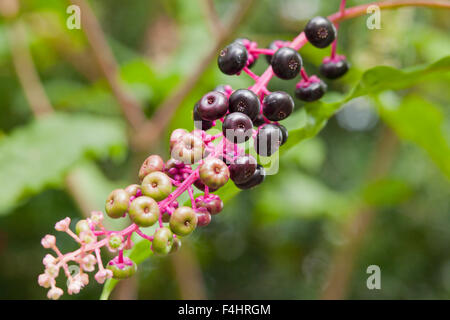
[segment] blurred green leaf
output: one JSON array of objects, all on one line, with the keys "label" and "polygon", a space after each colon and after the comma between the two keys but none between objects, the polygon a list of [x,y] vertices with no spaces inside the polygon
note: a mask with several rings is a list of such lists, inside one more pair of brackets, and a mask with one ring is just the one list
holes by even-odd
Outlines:
[{"label": "blurred green leaf", "polygon": [[446,176],[450,179],[450,145],[444,130],[444,117],[441,110],[435,105],[417,96],[410,96],[405,98],[401,104],[396,106],[379,103],[379,110],[381,118],[403,139],[412,142],[426,151],[430,157]]},{"label": "blurred green leaf", "polygon": [[68,170],[83,158],[104,158],[108,156],[118,159],[123,157],[126,144],[126,134],[124,125],[120,122],[94,116],[82,115],[52,114],[15,130],[9,135],[0,141],[0,180],[5,182],[1,188],[0,197],[0,213],[5,213],[19,202],[29,196],[37,193],[48,187],[59,186]]},{"label": "blurred green leaf", "polygon": [[405,201],[412,195],[412,190],[410,186],[402,180],[385,178],[387,179],[383,179],[377,180],[365,186],[362,192],[362,197],[368,205],[376,207],[393,206]]}]

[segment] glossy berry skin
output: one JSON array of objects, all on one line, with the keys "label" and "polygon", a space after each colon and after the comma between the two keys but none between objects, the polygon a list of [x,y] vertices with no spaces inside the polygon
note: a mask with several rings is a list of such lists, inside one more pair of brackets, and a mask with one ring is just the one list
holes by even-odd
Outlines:
[{"label": "glossy berry skin", "polygon": [[168,254],[171,250],[174,240],[172,231],[168,228],[167,227],[163,227],[156,230],[152,243],[152,249],[155,253],[162,254]]},{"label": "glossy berry skin", "polygon": [[201,227],[209,225],[211,221],[211,214],[204,208],[197,208],[196,212],[197,218],[197,226]]},{"label": "glossy berry skin", "polygon": [[256,127],[258,127],[266,123],[265,122],[263,115],[260,113],[259,113],[253,122],[253,126]]},{"label": "glossy berry skin", "polygon": [[108,216],[115,219],[120,218],[128,211],[129,202],[130,196],[125,190],[121,189],[117,189],[112,191],[106,200],[105,209]]},{"label": "glossy berry skin", "polygon": [[336,30],[332,22],[326,18],[319,16],[310,20],[307,24],[304,31],[306,37],[311,44],[316,47],[320,48],[324,48],[328,46],[335,40],[336,36]]},{"label": "glossy berry skin", "polygon": [[259,129],[254,142],[254,147],[257,153],[262,156],[270,156],[278,150],[283,140],[283,134],[279,126],[272,124],[266,124]]},{"label": "glossy berry skin", "polygon": [[145,196],[141,196],[133,200],[130,204],[129,213],[130,219],[140,227],[147,227],[151,226],[158,221],[158,218],[160,214],[159,206],[155,200],[149,197]]},{"label": "glossy berry skin", "polygon": [[276,125],[280,128],[282,135],[282,139],[280,145],[281,146],[285,144],[288,138],[289,134],[288,135],[288,130],[283,125],[279,124]]},{"label": "glossy berry skin", "polygon": [[281,91],[276,91],[266,96],[263,101],[263,113],[266,118],[272,121],[280,121],[285,119],[293,112],[294,106],[294,102],[291,96],[285,92]]},{"label": "glossy berry skin", "polygon": [[165,173],[161,172],[152,172],[143,179],[141,187],[142,189],[142,194],[148,197],[152,198],[157,201],[160,201],[166,198],[172,191],[172,184],[170,179]]},{"label": "glossy berry skin", "polygon": [[301,100],[307,102],[311,102],[316,101],[323,97],[327,90],[327,85],[321,80],[317,82],[314,82],[310,83],[306,86],[299,86],[296,88],[295,93],[296,97]]},{"label": "glossy berry skin", "polygon": [[197,129],[204,130],[204,131],[209,130],[212,126],[213,128],[213,122],[211,121],[203,120],[198,112],[199,103],[196,103],[193,110],[193,114],[194,124]]},{"label": "glossy berry skin", "polygon": [[225,94],[221,92],[217,91],[211,91],[203,96],[199,102],[198,113],[203,120],[212,121],[222,118],[226,114],[228,110],[228,100]]},{"label": "glossy berry skin", "polygon": [[248,58],[248,53],[245,47],[239,43],[236,42],[229,45],[225,48],[220,51],[218,59],[218,65],[220,70],[224,73],[228,75],[233,75],[239,73],[246,65]]},{"label": "glossy berry skin", "polygon": [[[245,42],[249,43],[252,41],[246,38],[238,38],[234,40],[233,43],[237,43],[247,48],[245,44]],[[257,60],[258,59],[254,59],[247,67],[250,68],[252,68],[255,64]]]},{"label": "glossy berry skin", "polygon": [[219,196],[210,194],[206,197],[204,196],[200,196],[195,199],[195,203],[198,209],[199,208],[205,208],[211,215],[215,215],[219,213],[223,210],[223,202],[220,198]]},{"label": "glossy berry skin", "polygon": [[[194,186],[198,188],[200,190],[204,192],[205,190],[205,184],[200,180],[202,179],[196,179],[198,180],[194,181]],[[208,187],[210,192],[214,192],[218,189],[210,188]]]},{"label": "glossy berry skin", "polygon": [[271,61],[271,65],[274,73],[280,78],[286,80],[295,78],[299,73],[302,67],[302,59],[299,53],[293,49],[288,47],[282,47],[276,51],[272,57]]},{"label": "glossy berry skin", "polygon": [[178,238],[173,238],[173,243],[171,249],[170,248],[169,254],[177,252],[181,247],[182,245],[181,240]]},{"label": "glossy berry skin", "polygon": [[172,214],[169,222],[170,228],[172,232],[179,236],[185,236],[189,235],[193,231],[194,231],[197,225],[197,216],[195,212],[191,207],[184,206],[176,209]]},{"label": "glossy berry skin", "polygon": [[130,198],[132,197],[136,197],[142,195],[141,186],[137,184],[132,184],[125,188],[125,191],[129,194]]},{"label": "glossy berry skin", "polygon": [[260,109],[260,102],[258,97],[253,91],[246,89],[239,89],[234,91],[229,98],[229,108],[230,112],[241,112],[247,115],[252,121],[256,118],[259,113]]},{"label": "glossy berry skin", "polygon": [[206,185],[211,188],[216,189],[220,188],[228,181],[230,173],[227,166],[224,162],[219,159],[215,158],[206,158],[200,166],[199,172],[200,180]]},{"label": "glossy berry skin", "polygon": [[253,124],[250,118],[246,114],[239,112],[234,112],[227,115],[224,120],[222,127],[223,133],[227,140],[234,143],[242,143],[246,141],[251,137]]},{"label": "glossy berry skin", "polygon": [[236,184],[237,187],[243,190],[250,189],[262,183],[265,179],[265,172],[264,168],[260,165],[257,165],[257,167],[252,177],[246,182],[242,184]]},{"label": "glossy berry skin", "polygon": [[137,267],[134,261],[126,257],[123,257],[123,262],[121,263],[119,262],[117,257],[116,257],[107,264],[106,268],[112,271],[113,273],[113,278],[116,279],[124,279],[128,278],[132,276],[136,273]]},{"label": "glossy berry skin", "polygon": [[[273,41],[272,41],[268,47],[268,49],[274,50],[275,51],[279,49],[279,48],[276,44],[277,40]],[[273,55],[265,55],[266,61],[270,64],[271,64],[272,56]]]},{"label": "glossy berry skin", "polygon": [[152,172],[158,171],[162,171],[164,167],[164,162],[160,156],[156,155],[151,155],[144,161],[139,171],[139,179],[142,181],[143,178],[147,175]]},{"label": "glossy berry skin", "polygon": [[325,62],[321,65],[319,70],[321,74],[325,77],[329,79],[336,79],[341,77],[345,74],[346,74],[349,69],[349,65],[346,59],[341,59],[337,61],[331,61]]},{"label": "glossy berry skin", "polygon": [[184,129],[178,128],[180,129],[176,129],[171,133],[170,140],[170,148],[172,148],[174,144],[178,142],[181,138],[183,136],[188,133],[188,131]]},{"label": "glossy berry skin", "polygon": [[171,154],[174,159],[182,162],[186,164],[192,164],[198,161],[203,158],[205,146],[202,140],[199,136],[190,133],[186,134],[173,146]]},{"label": "glossy berry skin", "polygon": [[257,167],[257,163],[255,159],[250,155],[243,155],[236,158],[234,163],[230,165],[229,169],[230,171],[230,177],[233,182],[240,184],[244,183],[250,179],[253,175]]}]

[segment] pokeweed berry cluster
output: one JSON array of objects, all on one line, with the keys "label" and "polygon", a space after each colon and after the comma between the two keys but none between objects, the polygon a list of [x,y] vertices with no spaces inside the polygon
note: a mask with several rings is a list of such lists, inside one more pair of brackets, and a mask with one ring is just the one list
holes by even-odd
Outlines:
[{"label": "pokeweed berry cluster", "polygon": [[[221,212],[224,206],[221,198],[213,193],[227,183],[230,178],[239,189],[250,189],[262,183],[265,179],[266,174],[264,169],[243,145],[252,137],[254,149],[259,156],[268,157],[275,153],[288,140],[288,130],[278,122],[287,118],[294,111],[294,101],[288,93],[281,91],[270,92],[266,86],[274,75],[282,79],[292,79],[300,75],[301,79],[296,86],[295,96],[304,101],[315,101],[323,96],[327,87],[317,76],[307,76],[298,50],[308,41],[318,48],[324,48],[333,43],[332,56],[325,59],[320,69],[322,76],[332,79],[342,76],[349,69],[345,57],[335,55],[337,28],[325,17],[317,17],[309,21],[304,32],[291,42],[277,40],[271,43],[268,48],[258,48],[257,43],[247,39],[237,39],[220,51],[218,58],[218,68],[227,75],[238,75],[244,71],[256,81],[252,87],[234,90],[228,85],[218,86],[215,90],[204,95],[193,107],[194,130],[177,129],[172,132],[170,139],[171,158],[165,162],[159,155],[151,155],[143,162],[138,175],[141,184],[133,184],[125,188],[112,191],[106,201],[105,212],[112,219],[128,218],[131,224],[123,230],[117,231],[107,230],[103,224],[104,214],[100,212],[92,212],[90,217],[76,223],[74,232],[69,228],[71,220],[66,218],[56,223],[55,229],[66,233],[79,244],[80,248],[72,252],[64,254],[57,248],[55,235],[46,235],[41,242],[44,248],[52,249],[56,255],[47,254],[43,260],[45,272],[38,276],[39,285],[49,289],[48,298],[58,299],[64,291],[56,286],[56,278],[62,269],[68,279],[68,294],[78,293],[89,281],[88,272],[94,271],[97,263],[96,281],[101,283],[110,278],[122,279],[132,276],[136,271],[136,263],[124,255],[124,251],[133,248],[132,235],[135,234],[151,242],[151,250],[156,254],[168,254],[176,251],[181,245],[180,239],[192,233],[197,226],[207,226],[211,221],[211,217]],[[259,77],[249,70],[262,54],[271,66]],[[117,252],[117,256],[104,265],[99,250],[105,246],[112,252]],[[182,207],[177,200],[184,192],[189,195],[190,201]],[[79,272],[73,276],[69,271],[69,263],[79,264]],[[221,124],[222,129],[220,133],[213,135],[206,131]],[[155,226],[153,234],[149,235],[140,229]],[[202,192],[195,198],[194,187]],[[343,0],[341,7],[342,13],[345,5]]]}]

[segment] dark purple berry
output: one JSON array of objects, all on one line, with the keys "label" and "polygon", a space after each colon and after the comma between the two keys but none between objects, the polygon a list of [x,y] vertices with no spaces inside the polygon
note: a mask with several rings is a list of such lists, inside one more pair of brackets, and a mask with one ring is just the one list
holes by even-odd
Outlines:
[{"label": "dark purple berry", "polygon": [[283,140],[283,135],[282,131],[278,125],[272,124],[266,124],[259,129],[254,142],[254,147],[257,153],[262,156],[270,156],[278,150]]},{"label": "dark purple berry", "polygon": [[246,114],[239,112],[233,112],[226,116],[222,126],[223,134],[229,141],[236,143],[241,143],[247,141],[252,135],[252,129],[253,125],[251,120]]},{"label": "dark purple berry", "polygon": [[302,59],[299,53],[293,49],[288,47],[282,47],[275,52],[271,60],[271,65],[275,74],[280,78],[286,80],[295,78],[299,73],[302,67]]},{"label": "dark purple berry", "polygon": [[240,72],[246,65],[248,57],[248,53],[245,47],[238,43],[232,43],[225,48],[220,51],[218,59],[218,65],[220,70],[224,73],[228,75],[233,75]]},{"label": "dark purple berry", "polygon": [[277,124],[277,125],[280,129],[282,133],[282,139],[280,145],[281,147],[287,140],[289,135],[288,134],[288,130],[283,125],[279,124]]},{"label": "dark purple berry", "polygon": [[232,181],[238,184],[244,183],[250,179],[253,175],[257,167],[257,163],[255,159],[250,155],[244,155],[236,158],[234,163],[230,165],[229,169],[230,173],[230,177]]},{"label": "dark purple berry", "polygon": [[266,118],[272,121],[279,121],[284,119],[288,117],[292,112],[294,108],[294,102],[291,96],[285,92],[281,91],[276,91],[266,96],[263,101],[263,113]]},{"label": "dark purple berry", "polygon": [[225,85],[219,85],[215,87],[213,91],[217,91],[222,93],[224,94],[228,93],[227,92]]},{"label": "dark purple berry", "polygon": [[196,209],[197,221],[197,226],[201,227],[209,225],[211,221],[211,215],[206,208],[201,207]]},{"label": "dark purple berry", "polygon": [[[273,50],[275,51],[279,49],[279,48],[276,44],[276,42],[279,40],[274,40],[276,41],[271,42],[269,46],[268,45],[268,49]],[[271,64],[272,55],[265,55],[266,59],[269,64]]]},{"label": "dark purple berry", "polygon": [[212,121],[223,117],[227,113],[228,109],[228,100],[225,94],[218,91],[211,91],[203,96],[199,102],[198,113],[203,120]]},{"label": "dark purple berry", "polygon": [[[246,38],[238,38],[233,41],[233,43],[237,43],[247,48],[247,44],[250,44],[251,42],[252,41]],[[251,68],[256,64],[257,59],[253,59],[253,61],[246,67]]]},{"label": "dark purple berry", "polygon": [[260,109],[260,102],[258,97],[253,91],[246,89],[239,89],[234,91],[229,98],[229,108],[230,112],[241,112],[247,115],[253,121],[259,113]]},{"label": "dark purple berry", "polygon": [[204,196],[200,196],[195,199],[195,203],[198,209],[201,208],[205,208],[211,215],[215,215],[219,213],[223,210],[223,202],[220,198],[219,196],[210,194],[206,197]]},{"label": "dark purple berry", "polygon": [[261,165],[257,165],[257,167],[255,171],[250,179],[244,183],[240,184],[236,184],[237,187],[244,190],[252,188],[262,183],[265,179],[265,172],[264,168]]},{"label": "dark purple berry", "polygon": [[[205,185],[200,179],[196,179],[198,180],[194,181],[194,186],[198,188],[199,190],[204,192],[205,190]],[[209,187],[209,192],[214,192],[218,189],[210,188]]]},{"label": "dark purple berry", "polygon": [[320,73],[325,77],[329,79],[336,79],[341,77],[347,72],[349,68],[349,64],[345,58],[342,58],[336,61],[328,61],[323,63],[320,67]]},{"label": "dark purple berry", "polygon": [[263,115],[260,112],[255,119],[255,120],[252,121],[254,126],[257,127],[258,127],[264,124],[265,122]]},{"label": "dark purple berry", "polygon": [[295,91],[295,94],[298,99],[308,102],[312,102],[320,99],[325,93],[327,89],[327,85],[321,80],[317,81],[319,82],[311,82],[307,84],[298,86]]},{"label": "dark purple berry", "polygon": [[319,16],[310,20],[307,24],[304,31],[306,37],[311,44],[316,47],[320,48],[324,48],[328,46],[335,40],[336,36],[336,30],[332,22],[326,18]]},{"label": "dark purple berry", "polygon": [[193,112],[194,124],[197,129],[204,130],[204,131],[209,130],[212,126],[213,128],[213,122],[211,121],[203,120],[198,112],[199,103],[197,102],[194,107],[194,108]]}]

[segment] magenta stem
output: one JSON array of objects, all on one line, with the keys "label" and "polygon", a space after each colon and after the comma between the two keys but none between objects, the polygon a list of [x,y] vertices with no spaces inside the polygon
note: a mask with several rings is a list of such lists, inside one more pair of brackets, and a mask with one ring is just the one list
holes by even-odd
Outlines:
[{"label": "magenta stem", "polygon": [[272,55],[274,54],[275,50],[263,48],[254,48],[256,49],[251,49],[250,48],[249,53],[253,54],[257,54]]},{"label": "magenta stem", "polygon": [[244,67],[243,70],[246,73],[254,80],[257,81],[259,78],[259,76],[258,76],[254,73],[247,67]]},{"label": "magenta stem", "polygon": [[304,81],[307,82],[309,81],[309,78],[304,68],[302,68],[300,74],[301,72],[301,75]]}]

